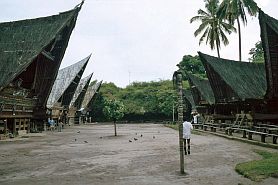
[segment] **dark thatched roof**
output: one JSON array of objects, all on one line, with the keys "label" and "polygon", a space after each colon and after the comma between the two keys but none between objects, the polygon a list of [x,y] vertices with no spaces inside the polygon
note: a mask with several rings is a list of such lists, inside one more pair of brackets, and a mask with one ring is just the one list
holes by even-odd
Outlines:
[{"label": "dark thatched roof", "polygon": [[198,77],[195,75],[188,73],[187,72],[188,79],[192,92],[193,97],[196,105],[205,104],[209,104],[211,105],[215,103],[214,95],[210,85],[208,79],[205,79]]},{"label": "dark thatched roof", "polygon": [[241,62],[219,58],[207,55],[200,52],[199,51],[199,55],[204,66],[205,66],[207,74],[217,102],[225,102],[244,101],[247,99],[263,99],[266,91],[266,86],[265,71],[264,64],[257,63],[253,63]]},{"label": "dark thatched roof", "polygon": [[47,106],[48,108],[52,108],[57,102],[61,102],[63,106],[68,106],[70,103],[77,87],[80,81],[80,79],[84,71],[91,56],[90,54],[89,56],[78,62],[72,65],[67,67],[60,70],[59,71],[56,79],[53,86],[47,102]]},{"label": "dark thatched roof", "polygon": [[267,15],[262,11],[260,9],[259,14],[259,19],[261,31],[261,36],[262,44],[264,51],[265,63],[266,73],[267,85],[266,98],[270,99],[274,98],[278,99],[278,20],[275,19]]},{"label": "dark thatched roof", "polygon": [[186,99],[191,105],[192,109],[196,109],[195,103],[193,98],[192,93],[190,89],[184,89],[183,92],[184,99],[185,97]]},{"label": "dark thatched roof", "polygon": [[101,81],[96,83],[92,86],[91,86],[88,88],[83,101],[81,106],[81,110],[83,110],[88,111],[86,110],[90,109],[90,107],[94,98],[98,92],[101,86],[102,82],[103,81]]},{"label": "dark thatched roof", "polygon": [[[0,23],[0,71],[1,75],[0,82],[0,89],[7,85],[18,75],[27,68],[38,55],[50,44],[54,42],[59,41],[61,32],[63,29],[71,24],[74,19],[74,25],[81,6],[78,6],[72,10],[55,15],[47,17],[12,22]],[[67,40],[65,43],[67,44]]]},{"label": "dark thatched roof", "polygon": [[78,87],[77,87],[71,102],[70,105],[72,107],[77,107],[75,108],[80,109],[86,93],[90,83],[90,81],[92,77],[93,73],[88,76],[80,80]]}]

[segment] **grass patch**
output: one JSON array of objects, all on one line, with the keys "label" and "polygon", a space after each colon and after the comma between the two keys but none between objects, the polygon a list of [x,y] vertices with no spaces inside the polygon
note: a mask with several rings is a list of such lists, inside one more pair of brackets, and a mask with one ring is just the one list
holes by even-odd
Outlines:
[{"label": "grass patch", "polygon": [[266,151],[258,150],[254,150],[254,152],[255,152],[262,156],[263,159],[259,160],[252,161],[248,162],[241,163],[236,165],[235,170],[240,174],[254,181],[262,181],[262,180],[271,176],[277,178],[278,178],[278,152],[272,153]]},{"label": "grass patch", "polygon": [[[178,125],[179,124],[164,124],[164,126],[171,128],[178,131],[179,130]],[[197,131],[198,130],[192,130],[191,133],[197,135],[202,135],[202,133]]]}]

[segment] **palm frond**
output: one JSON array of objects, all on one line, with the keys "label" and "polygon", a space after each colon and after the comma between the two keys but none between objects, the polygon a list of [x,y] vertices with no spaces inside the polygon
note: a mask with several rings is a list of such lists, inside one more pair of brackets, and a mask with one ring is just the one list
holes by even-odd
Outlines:
[{"label": "palm frond", "polygon": [[190,19],[190,23],[194,22],[195,21],[201,21],[206,17],[202,16],[195,16]]},{"label": "palm frond", "polygon": [[209,33],[209,28],[206,28],[206,29],[203,34],[200,38],[199,41],[199,46],[204,40],[206,36],[207,38],[208,31]]},{"label": "palm frond", "polygon": [[194,33],[194,35],[195,37],[199,35],[207,26],[207,23],[205,22],[204,21]]}]

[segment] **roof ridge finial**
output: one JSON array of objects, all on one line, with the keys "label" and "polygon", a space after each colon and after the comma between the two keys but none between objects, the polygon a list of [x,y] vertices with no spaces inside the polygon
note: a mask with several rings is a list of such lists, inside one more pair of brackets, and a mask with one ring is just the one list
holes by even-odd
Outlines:
[{"label": "roof ridge finial", "polygon": [[82,0],[81,3],[80,3],[74,7],[77,8],[81,9],[83,4],[84,4],[84,1],[86,0]]}]

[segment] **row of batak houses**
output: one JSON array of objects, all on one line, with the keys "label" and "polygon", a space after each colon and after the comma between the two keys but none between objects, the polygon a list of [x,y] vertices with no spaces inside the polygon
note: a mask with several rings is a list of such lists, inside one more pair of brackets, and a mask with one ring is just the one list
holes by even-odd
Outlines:
[{"label": "row of batak houses", "polygon": [[44,129],[42,125],[46,125],[48,120],[52,119],[56,122],[60,120],[64,123],[68,124],[79,123],[79,117],[86,116],[91,107],[93,98],[101,85],[101,81],[90,86],[90,82],[92,74],[82,79],[82,75],[89,61],[91,55],[80,61],[63,69],[59,70],[63,58],[72,32],[75,26],[79,12],[82,6],[83,2],[73,9],[56,15],[33,19],[19,21],[0,23],[0,70],[1,74],[0,81],[0,139],[4,138],[9,134],[15,136],[20,133],[36,131]]},{"label": "row of batak houses", "polygon": [[[278,123],[278,21],[259,10],[259,19],[261,31],[261,38],[264,52],[265,62],[263,63],[256,63],[242,62],[213,57],[200,52],[198,53],[201,61],[206,71],[207,78],[201,78],[186,71],[178,71],[173,74],[175,75],[181,72],[188,80],[191,89],[185,89],[183,95],[185,104],[188,104],[193,111],[196,110],[199,114],[203,116],[203,123],[214,122],[222,123],[229,122],[236,125],[236,120],[240,119],[241,123],[248,120],[252,122],[251,124],[255,123],[277,125]],[[191,110],[187,109],[190,115]]]}]

